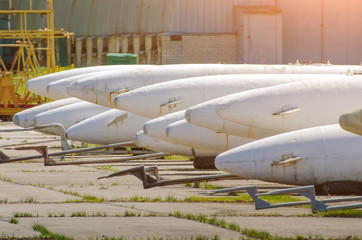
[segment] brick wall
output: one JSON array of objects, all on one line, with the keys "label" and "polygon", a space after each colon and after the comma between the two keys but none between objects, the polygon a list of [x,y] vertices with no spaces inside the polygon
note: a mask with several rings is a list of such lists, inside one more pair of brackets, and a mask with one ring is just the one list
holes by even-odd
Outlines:
[{"label": "brick wall", "polygon": [[159,64],[195,63],[236,63],[236,34],[215,34],[213,35],[176,35],[172,36],[168,35],[159,35],[158,38]]},{"label": "brick wall", "polygon": [[[188,35],[176,35],[161,34],[157,35],[146,35],[143,40],[144,48],[140,55],[140,36],[110,36],[109,38],[97,37],[94,42],[91,38],[84,40],[81,38],[75,40],[75,55],[74,64],[78,67],[97,65],[102,65],[106,64],[106,58],[103,49],[105,43],[108,47],[108,52],[134,53],[138,55],[139,64],[165,64],[220,63],[237,63],[236,44],[236,35],[232,34]],[[129,51],[129,44],[133,45],[132,52]],[[81,52],[83,48],[86,48],[86,53]],[[94,47],[98,51],[93,53]]]}]

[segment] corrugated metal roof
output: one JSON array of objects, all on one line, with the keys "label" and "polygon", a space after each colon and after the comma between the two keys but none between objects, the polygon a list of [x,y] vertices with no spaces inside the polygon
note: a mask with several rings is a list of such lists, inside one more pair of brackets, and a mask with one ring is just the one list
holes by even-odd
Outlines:
[{"label": "corrugated metal roof", "polygon": [[[67,31],[74,32],[76,36],[93,35],[111,35],[129,33],[150,33],[173,32],[210,33],[218,33],[233,32],[232,26],[233,10],[233,5],[244,6],[274,5],[274,0],[56,0],[54,3],[54,20],[56,28],[63,28]],[[45,26],[45,19],[38,16],[33,16],[28,18],[29,28],[37,28]],[[42,9],[46,8],[46,0],[33,1],[33,9]],[[14,0],[14,7],[18,8],[26,8],[28,1],[20,0]]]}]

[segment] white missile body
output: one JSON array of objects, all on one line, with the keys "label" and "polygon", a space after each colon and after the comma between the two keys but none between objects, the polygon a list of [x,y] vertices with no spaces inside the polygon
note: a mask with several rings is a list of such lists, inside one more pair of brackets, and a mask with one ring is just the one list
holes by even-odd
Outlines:
[{"label": "white missile body", "polygon": [[43,91],[41,95],[52,99],[62,99],[71,97],[66,91],[66,85],[70,84],[70,83],[98,73],[99,72],[95,73],[90,73],[78,75],[62,79],[49,83],[46,87],[46,95]]},{"label": "white missile body", "polygon": [[158,118],[156,118],[146,122],[143,127],[143,132],[150,137],[169,142],[174,143],[173,139],[168,138],[166,134],[166,129],[169,125],[173,123],[184,119],[184,117],[185,111],[181,111],[177,112],[162,116]]},{"label": "white missile body", "polygon": [[[166,142],[171,144],[172,148],[180,148],[188,151],[185,152],[195,151],[195,149],[199,151],[201,150],[206,152],[208,154],[201,154],[199,153],[198,157],[210,157],[214,156],[222,151],[226,149],[220,150],[223,146],[219,146],[214,149],[212,148],[218,144],[222,144],[226,145],[226,135],[222,136],[222,135],[217,136],[217,134],[207,129],[205,129],[195,126],[188,126],[188,131],[184,133],[184,138],[187,139],[189,136],[189,134],[195,134],[191,131],[196,130],[198,135],[203,132],[205,137],[210,138],[216,137],[216,139],[207,139],[200,136],[197,137],[194,142],[187,142],[187,140],[169,137],[166,130],[169,126],[180,121],[185,121],[184,116],[185,111],[178,111],[180,112],[173,113],[156,118],[149,121],[145,123],[143,127],[143,131],[150,139],[142,136],[143,141],[149,144],[155,144],[159,150],[158,143]],[[169,152],[172,150],[163,150],[163,152]],[[177,152],[178,155],[182,155],[181,152]],[[210,141],[214,144],[210,147],[211,143],[208,142]],[[190,139],[194,137],[191,135]],[[155,148],[152,150],[156,150]],[[213,153],[211,156],[211,152]]]},{"label": "white missile body", "polygon": [[120,109],[132,112],[136,114],[151,118],[158,117],[170,113],[182,110],[205,101],[233,93],[280,84],[297,81],[309,80],[312,79],[316,80],[323,79],[338,79],[341,75],[331,74],[236,74],[232,75],[220,75],[197,77],[176,80],[145,86],[117,96],[114,99],[114,107]]},{"label": "white missile body", "polygon": [[199,148],[205,150],[221,153],[228,150],[250,142],[253,140],[245,138],[225,134],[216,132],[208,129],[196,126],[189,123],[185,120],[182,120],[171,124],[166,128],[166,133],[167,137],[173,140],[175,144],[186,146],[192,148]]},{"label": "white missile body", "polygon": [[178,145],[148,136],[142,131],[141,131],[136,134],[135,141],[135,143],[137,146],[145,148],[159,152],[169,153],[171,154],[180,155],[188,157],[214,157],[218,154],[216,152],[203,150],[199,149],[188,148],[183,146]]},{"label": "white missile body", "polygon": [[347,109],[351,109],[359,107],[362,97],[361,93],[362,89],[362,80],[349,75],[350,79],[341,78],[340,80],[332,80],[306,81],[290,83],[264,88],[247,91],[227,96],[223,98],[216,111],[219,117],[241,124],[268,129],[281,132],[291,131],[305,128],[338,123],[339,116]]},{"label": "white missile body", "polygon": [[28,90],[37,94],[44,96],[47,94],[46,89],[47,85],[52,82],[71,77],[85,74],[98,72],[103,71],[108,71],[114,69],[128,69],[129,65],[107,65],[105,66],[97,66],[80,68],[63,71],[49,74],[35,78],[31,79],[32,80],[27,81],[26,86]]},{"label": "white missile body", "polygon": [[46,90],[47,94],[42,96],[44,96],[49,97],[55,99],[60,99],[65,98],[70,96],[67,92],[66,88],[69,84],[78,80],[85,79],[97,75],[97,78],[102,79],[102,78],[107,79],[107,75],[112,72],[113,73],[117,76],[121,77],[124,71],[149,69],[155,67],[154,65],[128,65],[128,67],[126,66],[120,67],[115,69],[113,68],[97,72],[87,73],[89,74],[84,74],[59,80],[50,83],[46,86]]},{"label": "white missile body", "polygon": [[[109,108],[91,103],[83,101],[81,102],[75,103],[53,109],[39,114],[35,116],[35,123],[37,126],[55,123],[61,124],[64,128],[66,130],[73,125],[93,116],[106,111],[110,110]],[[50,132],[46,131],[49,133],[58,134],[57,132]]]},{"label": "white missile body", "polygon": [[207,101],[189,108],[185,112],[185,119],[190,123],[197,126],[209,129],[216,132],[231,135],[252,139],[259,139],[267,137],[274,135],[279,134],[279,132],[267,129],[259,128],[240,124],[227,120],[220,118],[216,113],[216,109],[220,102],[223,97]]},{"label": "white missile body", "polygon": [[[184,119],[184,111],[181,111],[173,113],[157,118],[153,119],[149,121],[144,124],[142,134],[138,135],[137,136],[138,145],[143,147],[150,146],[154,147],[150,149],[178,155],[192,156],[197,157],[214,157],[219,153],[214,150],[209,150],[203,149],[189,145],[183,145],[179,143],[173,139],[169,138],[166,134],[166,130],[169,125],[173,123]],[[162,147],[162,144],[166,146]],[[161,150],[162,148],[166,149]],[[166,144],[167,142],[167,148]]]},{"label": "white missile body", "polygon": [[144,123],[150,119],[142,117],[136,115],[125,111],[114,109],[110,110],[94,116],[83,121],[70,127],[67,131],[67,137],[72,140],[77,141],[103,145],[108,144],[124,142],[133,141],[135,136],[137,132],[141,130]]},{"label": "white missile body", "polygon": [[64,99],[47,103],[28,109],[18,113],[13,116],[13,123],[19,126],[26,128],[35,126],[35,116],[39,114],[50,110],[53,109],[67,105],[79,102],[82,100],[75,98],[66,98],[68,99]]},{"label": "white missile body", "polygon": [[358,66],[342,65],[337,66],[325,65],[252,65],[243,64],[241,65],[222,64],[187,64],[183,65],[164,65],[155,67],[150,69],[142,69],[130,70],[121,77],[115,75],[110,73],[105,77],[101,78],[97,76],[92,77],[71,83],[67,87],[67,91],[69,95],[91,102],[110,107],[113,105],[113,98],[117,95],[134,89],[140,87],[153,84],[173,80],[201,76],[232,74],[249,74],[264,73],[273,74],[282,73],[323,74],[354,72],[362,71],[362,67]]},{"label": "white missile body", "polygon": [[339,184],[354,183],[362,184],[362,161],[359,159],[362,154],[362,137],[358,135],[350,133],[341,129],[338,124],[330,125],[299,130],[278,135],[252,142],[225,152],[217,156],[215,164],[218,169],[224,171],[241,176],[261,180],[288,184],[305,185],[313,184],[318,186],[329,183],[335,186]]}]

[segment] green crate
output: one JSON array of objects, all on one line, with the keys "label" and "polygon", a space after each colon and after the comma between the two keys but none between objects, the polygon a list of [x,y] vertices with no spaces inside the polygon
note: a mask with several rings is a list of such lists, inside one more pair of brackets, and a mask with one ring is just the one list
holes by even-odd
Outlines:
[{"label": "green crate", "polygon": [[107,65],[111,65],[128,64],[137,64],[137,55],[133,54],[112,53],[111,53],[107,53],[106,60]]}]

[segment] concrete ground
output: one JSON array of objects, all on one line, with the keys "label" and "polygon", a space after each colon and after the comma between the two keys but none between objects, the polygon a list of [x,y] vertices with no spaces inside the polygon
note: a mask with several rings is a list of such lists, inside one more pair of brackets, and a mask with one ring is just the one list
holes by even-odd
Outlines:
[{"label": "concrete ground", "polygon": [[[107,237],[134,239],[160,238],[179,239],[188,239],[202,236],[210,239],[217,236],[221,239],[237,239],[247,237],[239,232],[200,222],[170,216],[178,213],[197,215],[201,214],[236,224],[242,229],[254,229],[285,237],[294,237],[298,235],[315,238],[319,237],[337,239],[352,237],[362,238],[362,218],[328,218],[312,215],[309,207],[290,207],[256,210],[253,203],[186,202],[189,197],[200,197],[199,192],[206,191],[201,188],[196,188],[183,184],[147,189],[143,189],[142,183],[133,175],[97,180],[97,178],[121,170],[141,165],[157,165],[163,177],[169,179],[219,173],[219,171],[195,171],[190,161],[157,159],[147,160],[139,160],[119,163],[60,166],[44,166],[41,159],[0,164],[0,236],[5,237],[25,238],[41,236],[39,232],[33,230],[33,225],[37,223],[42,224],[51,232],[79,239],[93,239]],[[10,149],[8,145],[53,139],[53,136],[32,132],[0,133],[0,151],[12,158],[38,154],[34,151],[18,151]],[[250,180],[238,180],[211,181],[212,185],[228,187],[257,184],[260,189],[265,190],[287,187],[276,184]],[[113,156],[95,155],[91,156],[70,156],[68,160],[101,159],[113,158]],[[60,141],[46,144],[50,147],[50,153],[59,151]],[[0,129],[18,128],[11,123],[0,122]],[[18,219],[18,224],[10,223],[11,219]]]}]

